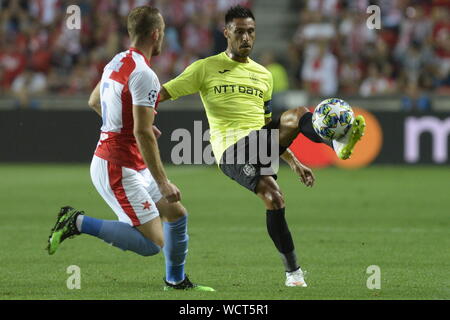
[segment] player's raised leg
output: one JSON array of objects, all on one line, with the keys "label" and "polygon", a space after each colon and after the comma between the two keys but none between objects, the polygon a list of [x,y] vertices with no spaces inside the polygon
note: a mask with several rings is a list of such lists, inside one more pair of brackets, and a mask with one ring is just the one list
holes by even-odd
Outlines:
[{"label": "player's raised leg", "polygon": [[159,216],[138,227],[145,231],[145,235],[135,228],[124,222],[98,219],[85,215],[83,211],[79,211],[71,207],[67,206],[62,208],[57,217],[57,221],[50,234],[47,249],[49,254],[54,254],[64,240],[82,234],[88,234],[94,236],[123,250],[129,250],[143,256],[151,256],[160,252],[163,245],[163,240]]},{"label": "player's raised leg", "polygon": [[94,236],[123,250],[130,250],[140,255],[147,256],[157,254],[164,245],[160,217],[156,206],[147,189],[147,184],[140,172],[111,163],[94,155],[90,170],[92,181],[98,192],[116,214],[120,221],[101,220],[86,215],[82,212],[70,207],[62,208],[49,238],[48,253],[53,255],[64,240],[82,233]]},{"label": "player's raised leg", "polygon": [[268,232],[270,236],[281,256],[286,272],[286,286],[293,286],[308,287],[304,279],[304,275],[297,261],[294,244],[285,217],[285,204],[282,192],[275,180],[272,176],[261,176],[256,187],[256,193],[263,201],[267,210],[266,211],[266,223]]},{"label": "player's raised leg", "polygon": [[188,245],[189,237],[187,232],[188,220],[188,212],[180,202],[168,203],[165,199],[161,199],[157,204],[158,209],[161,215],[163,222],[163,229],[165,244],[163,250],[165,256],[166,272],[166,276],[164,280],[166,284],[164,290],[171,290],[175,289],[201,291],[216,291],[212,288],[192,283],[185,273],[185,264],[188,251]]},{"label": "player's raised leg", "polygon": [[279,123],[275,124],[279,127],[280,141],[280,147],[285,148],[289,147],[300,132],[310,140],[317,143],[324,143],[333,148],[339,158],[344,160],[349,158],[353,152],[356,144],[364,134],[365,128],[365,122],[364,117],[360,115],[356,117],[352,124],[351,128],[344,137],[329,142],[321,138],[313,128],[312,119],[312,114],[306,107],[300,107],[283,112],[280,118]]}]

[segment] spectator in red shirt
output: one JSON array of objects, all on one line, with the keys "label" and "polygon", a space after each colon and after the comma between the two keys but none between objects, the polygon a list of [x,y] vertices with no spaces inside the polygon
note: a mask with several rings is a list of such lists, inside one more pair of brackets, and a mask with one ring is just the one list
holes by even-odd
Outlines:
[{"label": "spectator in red shirt", "polygon": [[0,68],[3,69],[3,76],[1,80],[1,86],[6,89],[10,87],[15,78],[24,70],[26,63],[26,57],[23,52],[15,50],[14,45],[9,43],[6,39],[2,46],[3,49],[0,52]]}]

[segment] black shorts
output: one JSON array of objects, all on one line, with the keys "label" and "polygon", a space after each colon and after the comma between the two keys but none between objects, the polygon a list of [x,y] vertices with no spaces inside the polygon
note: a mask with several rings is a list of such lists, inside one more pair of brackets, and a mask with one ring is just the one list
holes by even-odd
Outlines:
[{"label": "black shorts", "polygon": [[280,153],[283,153],[285,149],[279,147],[278,138],[278,132],[275,134],[273,130],[277,128],[277,122],[272,122],[268,125],[263,127],[259,130],[252,131],[246,136],[225,150],[220,161],[219,167],[225,175],[251,191],[256,193],[256,188],[259,181],[260,177],[266,175],[271,176],[277,179],[276,173],[278,169],[278,165]]}]

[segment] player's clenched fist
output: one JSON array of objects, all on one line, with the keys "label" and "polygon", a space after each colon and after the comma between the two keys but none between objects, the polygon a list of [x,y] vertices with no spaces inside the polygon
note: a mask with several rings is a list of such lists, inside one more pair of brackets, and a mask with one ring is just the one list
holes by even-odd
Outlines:
[{"label": "player's clenched fist", "polygon": [[181,200],[181,194],[179,190],[176,185],[172,184],[169,180],[164,183],[159,185],[159,188],[162,195],[166,200],[170,203],[176,202]]}]

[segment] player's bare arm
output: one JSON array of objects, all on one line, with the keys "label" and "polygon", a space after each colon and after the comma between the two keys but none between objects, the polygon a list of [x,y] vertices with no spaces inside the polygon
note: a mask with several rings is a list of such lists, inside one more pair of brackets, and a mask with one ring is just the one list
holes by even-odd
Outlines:
[{"label": "player's bare arm", "polygon": [[169,181],[165,172],[160,156],[159,150],[154,132],[153,131],[152,126],[154,119],[154,112],[153,108],[133,105],[133,110],[134,128],[133,132],[139,148],[145,162],[158,185],[161,193],[169,202],[176,202],[180,200],[180,192],[176,186]]},{"label": "player's bare arm", "polygon": [[92,92],[89,98],[88,104],[100,117],[102,116],[101,109],[100,89],[100,80]]},{"label": "player's bare arm", "polygon": [[171,96],[169,92],[163,87],[162,87],[159,93],[159,102],[163,102],[171,98]]},{"label": "player's bare arm", "polygon": [[281,156],[282,159],[287,163],[288,163],[292,170],[297,173],[297,174],[300,178],[301,182],[307,186],[307,187],[311,187],[313,186],[315,181],[315,177],[311,169],[306,166],[303,164],[298,160],[290,149],[287,149]]},{"label": "player's bare arm", "polygon": [[[88,104],[90,108],[92,108],[101,118],[102,114],[101,107],[100,86],[101,82],[100,80],[92,92],[89,98]],[[154,125],[152,126],[153,132],[154,134],[157,139],[162,135],[161,131],[157,128],[158,127]]]}]

